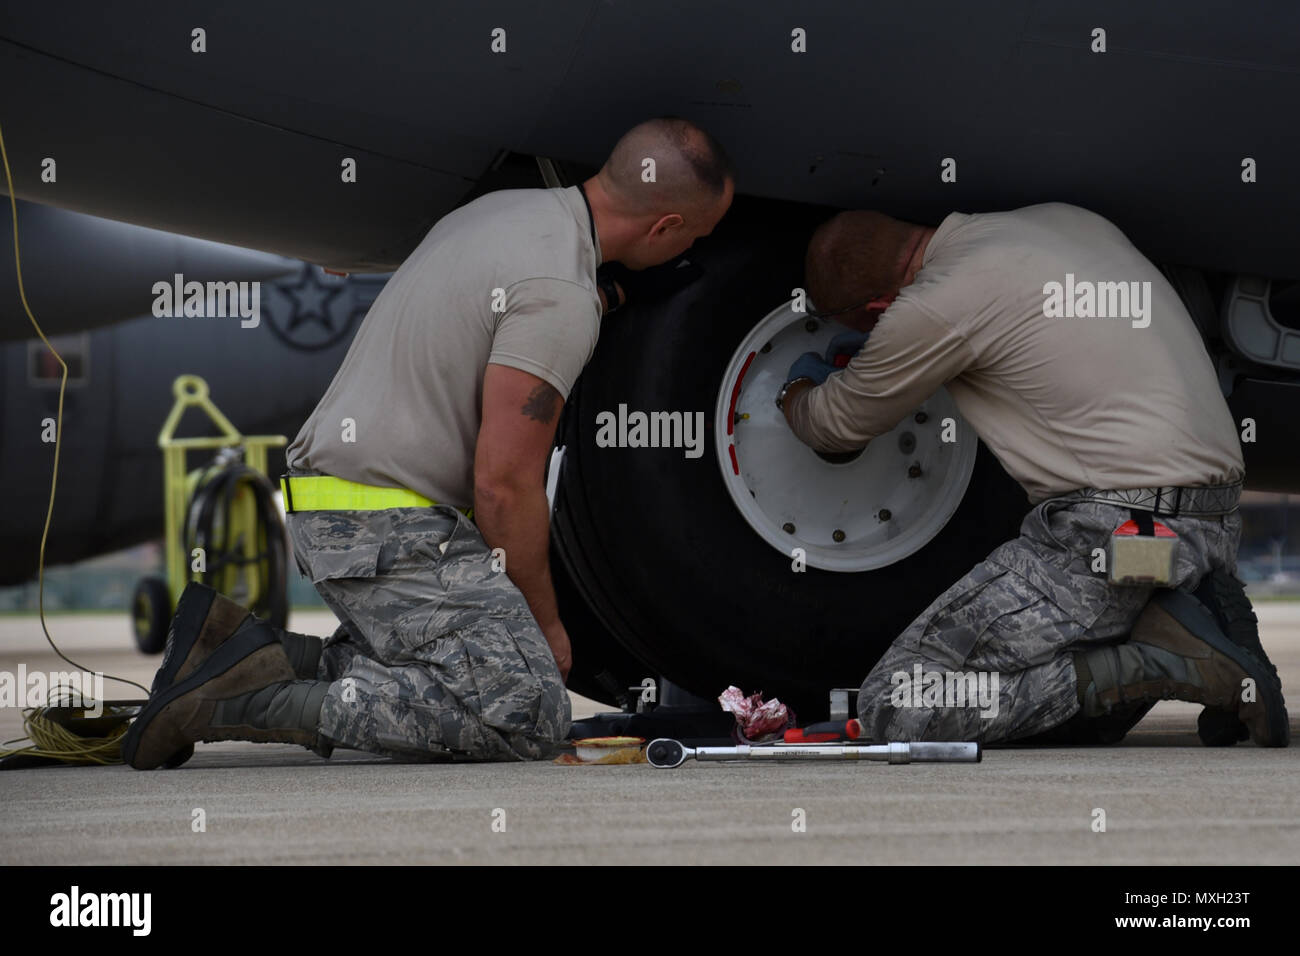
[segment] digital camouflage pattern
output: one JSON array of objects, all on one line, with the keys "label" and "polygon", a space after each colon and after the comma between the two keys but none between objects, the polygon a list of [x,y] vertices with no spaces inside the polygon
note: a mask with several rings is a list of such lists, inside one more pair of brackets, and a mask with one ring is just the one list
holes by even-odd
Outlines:
[{"label": "digital camouflage pattern", "polygon": [[[1022,739],[1059,726],[1079,710],[1072,653],[1095,644],[1124,641],[1154,588],[1110,585],[1104,572],[1092,572],[1094,548],[1105,548],[1112,532],[1131,517],[1126,507],[1054,497],[1039,504],[1024,518],[1018,538],[1002,545],[931,604],[892,644],[861,686],[857,708],[866,734],[876,741],[942,740],[995,742]],[[1179,536],[1173,585],[1190,591],[1215,566],[1235,573],[1240,530],[1239,512],[1208,518],[1157,518]],[[895,672],[911,673],[918,662],[924,671],[998,673],[999,698],[996,715],[982,718],[980,707],[896,707],[890,702]]]},{"label": "digital camouflage pattern", "polygon": [[548,645],[523,596],[503,570],[493,570],[493,558],[476,526],[452,507],[438,506],[364,511],[296,512],[287,517],[298,564],[343,624],[324,644],[318,677],[332,682],[322,707],[319,729],[337,745],[404,759],[526,760],[549,756],[570,729],[570,699]]}]

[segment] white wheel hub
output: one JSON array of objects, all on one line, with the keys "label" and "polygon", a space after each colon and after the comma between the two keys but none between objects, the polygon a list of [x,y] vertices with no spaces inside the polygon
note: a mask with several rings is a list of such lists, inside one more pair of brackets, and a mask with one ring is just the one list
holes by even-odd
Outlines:
[{"label": "white wheel hub", "polygon": [[[973,469],[976,451],[975,441],[942,441],[944,432],[970,434],[947,390],[939,390],[890,432],[871,441],[866,450],[845,461],[828,461],[795,438],[774,401],[791,364],[805,351],[823,354],[832,336],[847,329],[833,321],[818,321],[796,312],[786,303],[765,317],[738,347],[724,374],[715,414],[716,451],[726,487],[745,520],[768,543],[793,559],[795,548],[802,548],[807,565],[828,570],[854,573],[886,566],[913,554],[938,534],[961,503]],[[953,420],[956,429],[945,429],[945,419]]]}]

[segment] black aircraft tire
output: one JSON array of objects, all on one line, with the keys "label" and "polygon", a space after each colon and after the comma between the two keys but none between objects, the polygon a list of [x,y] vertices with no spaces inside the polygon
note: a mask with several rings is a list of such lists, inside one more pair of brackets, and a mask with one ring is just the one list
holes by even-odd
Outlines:
[{"label": "black aircraft tire", "polygon": [[[792,571],[792,560],[765,543],[743,520],[722,483],[714,447],[714,407],[723,371],[743,336],[801,282],[803,249],[817,220],[796,214],[784,227],[733,212],[711,238],[697,243],[693,256],[707,274],[667,302],[639,308],[634,303],[605,319],[596,351],[567,404],[557,441],[567,447],[553,522],[554,546],[563,558],[554,573],[567,575],[592,612],[565,621],[574,644],[577,683],[590,688],[589,669],[600,663],[581,659],[580,647],[597,647],[607,637],[584,632],[595,626],[606,630],[647,669],[621,678],[661,675],[702,697],[715,697],[731,683],[793,704],[803,721],[824,715],[829,687],[857,687],[890,643],[930,602],[999,544],[1013,536],[1028,505],[1025,495],[982,444],[964,501],[941,532],[918,552],[891,566],[867,572]],[[631,410],[705,412],[704,455],[688,460],[681,449],[596,447],[596,414],[616,410],[621,402]]]}]

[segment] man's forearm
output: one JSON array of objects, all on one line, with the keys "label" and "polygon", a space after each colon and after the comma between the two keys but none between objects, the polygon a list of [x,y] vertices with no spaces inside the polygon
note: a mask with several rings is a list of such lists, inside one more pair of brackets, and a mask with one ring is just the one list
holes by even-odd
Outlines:
[{"label": "man's forearm", "polygon": [[814,382],[807,380],[793,382],[786,392],[782,404],[782,410],[788,424],[797,437],[806,444],[813,445],[808,426],[807,393],[816,386]]},{"label": "man's forearm", "polygon": [[786,393],[782,405],[782,410],[788,424],[798,439],[816,451],[826,453],[841,453],[865,448],[870,439],[866,438],[847,440],[828,435],[825,428],[813,418],[812,400],[814,388],[829,388],[830,382],[820,387],[809,381],[800,381],[792,384]]},{"label": "man's forearm", "polygon": [[536,621],[543,630],[559,623],[558,609],[549,569],[549,506],[544,492],[540,487],[524,489],[500,487],[476,487],[475,500],[475,520],[489,548],[502,548],[505,553],[506,573],[523,594]]}]

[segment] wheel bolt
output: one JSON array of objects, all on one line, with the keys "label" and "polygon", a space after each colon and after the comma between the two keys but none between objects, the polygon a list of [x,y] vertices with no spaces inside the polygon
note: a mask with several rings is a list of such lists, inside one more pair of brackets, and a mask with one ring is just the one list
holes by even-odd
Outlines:
[{"label": "wheel bolt", "polygon": [[923,473],[919,464],[912,464],[908,470],[908,477],[913,479],[921,477]]},{"label": "wheel bolt", "polygon": [[910,432],[904,432],[899,437],[899,449],[905,455],[909,455],[915,450],[916,444],[915,436]]},{"label": "wheel bolt", "polygon": [[818,329],[818,323],[814,320],[810,319],[805,322],[804,328],[807,332],[812,333],[816,332]]},{"label": "wheel bolt", "polygon": [[788,534],[794,534],[796,530],[795,525],[789,522],[783,523],[783,531]]},{"label": "wheel bolt", "polygon": [[887,509],[881,509],[878,513],[878,519],[882,521],[886,521],[890,520],[892,516],[891,512]]},{"label": "wheel bolt", "polygon": [[924,411],[920,411],[915,414],[914,419],[917,424],[924,424],[928,419],[928,415]]},{"label": "wheel bolt", "polygon": [[832,537],[834,541],[838,543],[844,541],[846,536],[843,530],[837,529],[833,531]]}]

